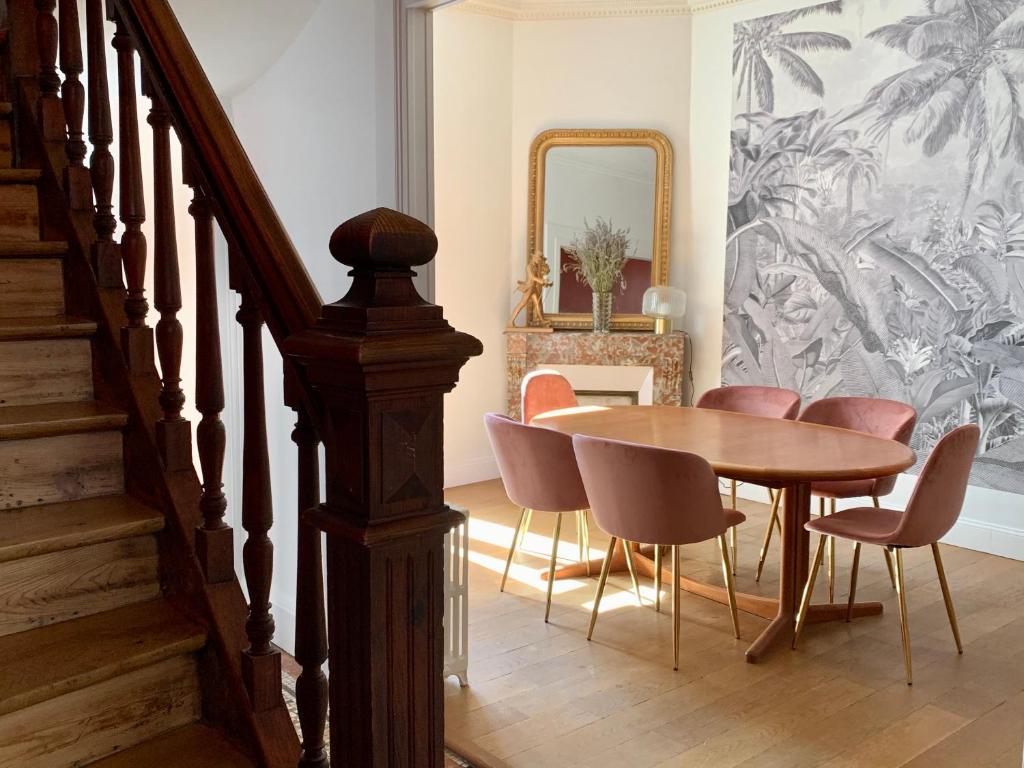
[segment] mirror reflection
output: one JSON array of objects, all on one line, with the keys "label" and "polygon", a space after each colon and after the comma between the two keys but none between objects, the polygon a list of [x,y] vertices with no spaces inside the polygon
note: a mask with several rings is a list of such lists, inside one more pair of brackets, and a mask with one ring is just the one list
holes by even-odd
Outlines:
[{"label": "mirror reflection", "polygon": [[574,269],[573,243],[584,236],[588,227],[609,225],[613,231],[623,232],[628,240],[627,259],[623,272],[623,281],[613,289],[615,313],[640,313],[644,291],[653,284],[653,270],[657,168],[657,152],[650,146],[563,146],[550,147],[544,158],[543,250],[551,269],[549,280],[554,284],[544,293],[544,313],[590,313],[592,305],[592,292],[589,286],[578,278]]}]

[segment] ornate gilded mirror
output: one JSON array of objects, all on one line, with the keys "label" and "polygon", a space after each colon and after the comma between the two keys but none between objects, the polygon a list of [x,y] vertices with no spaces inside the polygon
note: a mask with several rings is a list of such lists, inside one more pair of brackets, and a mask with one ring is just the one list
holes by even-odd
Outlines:
[{"label": "ornate gilded mirror", "polygon": [[647,288],[668,283],[672,172],[672,147],[665,135],[653,130],[548,130],[535,137],[530,154],[527,248],[527,262],[533,254],[541,253],[548,264],[550,285],[543,294],[543,321],[532,308],[527,312],[530,326],[547,325],[557,329],[588,329],[592,327],[592,290],[573,272],[574,243],[599,221],[628,236],[629,248],[621,282],[614,290],[611,327],[618,330],[651,330],[653,321],[641,314],[642,298]]}]

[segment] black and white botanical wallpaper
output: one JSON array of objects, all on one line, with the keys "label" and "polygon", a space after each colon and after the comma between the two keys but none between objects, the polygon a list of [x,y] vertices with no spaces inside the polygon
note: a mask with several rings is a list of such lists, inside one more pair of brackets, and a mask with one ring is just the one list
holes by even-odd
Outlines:
[{"label": "black and white botanical wallpaper", "polygon": [[1024,0],[850,0],[817,5],[735,24],[733,61],[733,110],[725,297],[724,384],[755,383],[795,388],[808,401],[834,395],[872,395],[902,400],[915,405],[920,418],[913,445],[921,461],[940,436],[958,424],[976,422],[983,435],[972,483],[1024,494]]}]

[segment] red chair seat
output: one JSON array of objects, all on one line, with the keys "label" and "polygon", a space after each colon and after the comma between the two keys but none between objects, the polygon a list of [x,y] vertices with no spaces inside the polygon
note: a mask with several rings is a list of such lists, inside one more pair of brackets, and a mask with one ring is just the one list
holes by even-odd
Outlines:
[{"label": "red chair seat", "polygon": [[725,516],[727,527],[732,527],[743,523],[746,519],[745,514],[735,509],[724,508],[723,511]]}]

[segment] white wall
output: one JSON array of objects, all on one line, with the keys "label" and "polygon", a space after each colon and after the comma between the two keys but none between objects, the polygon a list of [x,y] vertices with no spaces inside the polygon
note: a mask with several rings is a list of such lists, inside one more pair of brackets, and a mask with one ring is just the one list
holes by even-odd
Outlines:
[{"label": "white wall", "polygon": [[451,486],[497,476],[480,417],[487,410],[505,410],[505,340],[502,332],[517,297],[512,288],[525,272],[528,162],[529,147],[536,134],[550,128],[653,128],[665,133],[675,148],[671,283],[688,288],[687,223],[689,84],[689,18],[684,16],[525,22],[512,22],[453,7],[434,14],[435,160],[437,227],[442,250],[436,265],[437,297],[456,327],[475,335],[484,342],[485,354],[468,365],[446,408],[446,485]]},{"label": "white wall", "polygon": [[[340,298],[349,287],[348,269],[334,260],[327,249],[333,229],[348,218],[380,205],[395,207],[395,106],[393,5],[372,0],[322,0],[308,21],[279,59],[228,104],[233,124],[292,241],[326,302]],[[295,413],[283,405],[281,355],[266,332],[264,342],[266,398],[275,520],[272,536],[276,550],[272,600],[278,625],[277,643],[290,651],[294,632],[297,498],[296,451],[290,437]],[[240,520],[241,401],[230,402],[225,414],[232,440],[226,472],[226,489],[238,546],[245,540]],[[240,340],[236,329],[226,356],[228,392],[239,393]]]},{"label": "white wall", "polygon": [[496,469],[483,428],[482,415],[488,411],[505,411],[504,326],[508,316],[510,287],[515,282],[506,257],[510,241],[512,93],[513,70],[513,23],[505,20],[457,11],[440,11],[434,17],[434,54],[435,222],[440,248],[435,267],[435,295],[451,325],[478,337],[484,345],[483,355],[470,361],[461,373],[459,386],[445,399],[445,467],[446,487],[496,476]]}]

